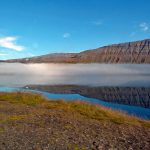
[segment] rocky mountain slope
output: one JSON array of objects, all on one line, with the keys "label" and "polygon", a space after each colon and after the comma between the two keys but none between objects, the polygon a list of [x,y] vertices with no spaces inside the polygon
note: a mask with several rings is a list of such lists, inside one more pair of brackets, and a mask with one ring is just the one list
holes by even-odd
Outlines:
[{"label": "rocky mountain slope", "polygon": [[8,62],[12,62],[31,63],[150,63],[150,39],[145,40],[133,42],[123,43],[119,44],[115,44],[98,48],[96,49],[88,50],[78,53],[68,53],[54,54],[50,54],[36,57],[20,59],[10,60],[6,61]]}]

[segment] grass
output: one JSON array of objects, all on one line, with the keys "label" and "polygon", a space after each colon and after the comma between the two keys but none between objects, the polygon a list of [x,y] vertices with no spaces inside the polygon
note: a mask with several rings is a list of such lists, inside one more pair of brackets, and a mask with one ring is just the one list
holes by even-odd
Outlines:
[{"label": "grass", "polygon": [[[43,108],[44,109],[54,109],[63,111],[65,113],[72,115],[78,115],[79,118],[81,116],[90,119],[94,119],[100,121],[113,122],[111,123],[122,124],[135,125],[139,126],[148,127],[150,128],[150,121],[143,120],[132,116],[128,116],[127,114],[117,111],[106,108],[101,106],[95,105],[93,105],[79,101],[73,102],[75,101],[66,102],[68,101],[60,100],[56,101],[48,100],[42,96],[37,94],[29,93],[13,92],[15,93],[0,93],[0,101],[4,101],[18,105],[20,104],[32,106],[39,106]],[[25,118],[25,116],[21,116],[17,115],[19,116],[12,116],[6,117],[5,121],[12,121],[19,120]],[[0,116],[1,117],[2,117],[1,113]]]},{"label": "grass", "polygon": [[7,101],[13,103],[19,104],[34,105],[40,104],[44,102],[45,100],[45,98],[40,95],[28,93],[15,92],[13,93],[0,93],[0,101]]}]

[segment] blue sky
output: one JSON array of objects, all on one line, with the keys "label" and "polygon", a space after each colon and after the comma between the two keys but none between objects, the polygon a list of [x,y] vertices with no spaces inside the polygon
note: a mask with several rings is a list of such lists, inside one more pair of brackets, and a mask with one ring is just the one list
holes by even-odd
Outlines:
[{"label": "blue sky", "polygon": [[44,54],[50,53],[65,52],[79,52],[83,50],[95,48],[114,43],[117,43],[129,41],[140,40],[150,38],[150,0],[81,0],[0,0],[0,59],[7,59],[14,58],[27,57]]}]

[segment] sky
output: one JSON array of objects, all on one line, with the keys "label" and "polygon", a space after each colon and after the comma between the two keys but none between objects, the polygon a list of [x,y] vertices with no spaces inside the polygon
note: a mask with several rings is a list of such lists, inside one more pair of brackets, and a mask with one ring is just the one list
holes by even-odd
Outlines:
[{"label": "sky", "polygon": [[29,57],[51,53],[78,52],[89,49],[92,49],[111,44],[132,41],[141,40],[150,38],[150,0],[0,0],[0,60],[7,59],[12,59],[16,58]]}]

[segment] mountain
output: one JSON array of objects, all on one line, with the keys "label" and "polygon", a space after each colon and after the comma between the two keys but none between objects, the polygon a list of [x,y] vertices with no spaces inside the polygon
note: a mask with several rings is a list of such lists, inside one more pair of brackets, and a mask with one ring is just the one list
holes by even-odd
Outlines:
[{"label": "mountain", "polygon": [[31,63],[148,63],[149,65],[150,61],[150,39],[146,39],[146,40],[131,42],[126,43],[116,44],[111,45],[102,47],[95,49],[83,51],[79,53],[65,53],[51,54],[40,56],[29,58],[20,59],[8,60],[5,62],[12,62]]}]

